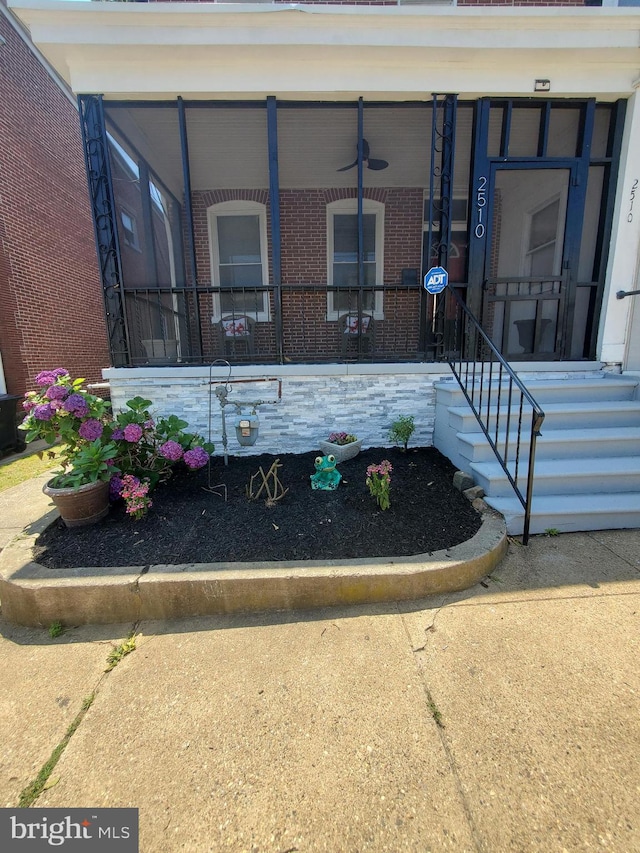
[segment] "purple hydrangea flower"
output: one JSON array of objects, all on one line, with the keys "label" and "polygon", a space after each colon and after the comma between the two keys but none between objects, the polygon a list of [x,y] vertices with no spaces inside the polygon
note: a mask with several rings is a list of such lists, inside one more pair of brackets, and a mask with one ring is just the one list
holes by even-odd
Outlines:
[{"label": "purple hydrangea flower", "polygon": [[68,389],[63,386],[59,385],[53,385],[46,390],[45,396],[50,400],[64,400],[68,395]]},{"label": "purple hydrangea flower", "polygon": [[121,496],[122,491],[124,483],[121,477],[116,475],[111,478],[110,483],[109,489],[110,495],[110,500],[113,501],[118,500]]},{"label": "purple hydrangea flower", "polygon": [[42,386],[47,386],[52,385],[56,382],[57,378],[56,374],[51,371],[42,371],[35,377],[35,381],[37,385]]},{"label": "purple hydrangea flower", "polygon": [[124,431],[123,429],[118,427],[119,428],[115,428],[112,432],[112,439],[116,441],[123,440],[124,438]]},{"label": "purple hydrangea flower", "polygon": [[33,414],[35,419],[43,421],[50,421],[54,413],[50,403],[36,405],[33,410]]},{"label": "purple hydrangea flower", "polygon": [[209,460],[209,455],[203,448],[198,446],[184,453],[184,463],[192,470],[196,470],[206,465]]},{"label": "purple hydrangea flower", "polygon": [[27,412],[29,412],[34,408],[36,404],[31,400],[24,400],[22,404],[22,408]]},{"label": "purple hydrangea flower", "polygon": [[158,451],[160,455],[169,460],[175,462],[181,459],[183,455],[183,450],[179,443],[173,440],[169,440],[160,446]]},{"label": "purple hydrangea flower", "polygon": [[64,401],[63,406],[65,410],[79,417],[85,417],[89,411],[88,405],[83,395],[79,394],[72,394]]},{"label": "purple hydrangea flower", "polygon": [[56,412],[63,408],[63,404],[62,401],[58,400],[52,400],[49,404],[54,412]]},{"label": "purple hydrangea flower", "polygon": [[102,435],[103,427],[101,423],[96,419],[88,419],[81,424],[78,431],[80,436],[89,441],[93,441],[97,439]]},{"label": "purple hydrangea flower", "polygon": [[128,424],[124,429],[124,439],[131,443],[135,443],[139,441],[142,436],[142,428],[137,424]]},{"label": "purple hydrangea flower", "polygon": [[69,376],[69,371],[63,368],[56,368],[51,372],[57,377],[64,377]]}]

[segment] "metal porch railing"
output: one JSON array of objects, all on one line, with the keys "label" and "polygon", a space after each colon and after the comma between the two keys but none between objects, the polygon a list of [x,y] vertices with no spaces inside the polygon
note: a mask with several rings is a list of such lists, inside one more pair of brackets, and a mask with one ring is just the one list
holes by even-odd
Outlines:
[{"label": "metal porch railing", "polygon": [[[441,352],[443,360],[447,361],[496,457],[524,510],[523,544],[528,544],[533,492],[536,444],[545,415],[542,409],[510,366],[467,306],[451,286],[441,295],[439,308]],[[526,480],[522,470],[526,467]]]},{"label": "metal porch railing", "polygon": [[277,288],[271,285],[252,287],[190,287],[124,288],[122,292],[126,313],[126,350],[112,354],[115,363],[133,366],[171,364],[206,364],[218,358],[226,358],[238,364],[421,361],[434,355],[426,349],[422,307],[426,294],[419,284],[415,283],[375,285],[363,287],[329,287],[324,283],[283,284]]}]

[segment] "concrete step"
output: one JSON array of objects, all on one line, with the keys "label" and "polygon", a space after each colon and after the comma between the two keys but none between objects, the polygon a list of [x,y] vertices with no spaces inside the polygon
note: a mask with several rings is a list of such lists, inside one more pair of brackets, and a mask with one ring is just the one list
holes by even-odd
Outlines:
[{"label": "concrete step", "polygon": [[[536,459],[534,486],[534,496],[601,493],[599,494],[640,492],[640,457],[607,457],[586,459]],[[485,462],[471,464],[470,470],[475,482],[483,488],[486,494],[492,497],[512,496],[513,492],[511,484],[499,463],[494,460]],[[527,465],[519,466],[518,486],[524,495],[526,489]]]},{"label": "concrete step", "polygon": [[[640,427],[616,427],[597,429],[568,429],[546,430],[544,428],[537,441],[536,450],[536,459],[583,459],[640,455]],[[457,433],[458,444],[461,456],[470,463],[477,462],[491,461],[496,458],[483,432]],[[520,466],[525,466],[528,455],[528,437],[525,433],[521,438],[520,457]],[[514,459],[516,447],[516,435],[514,431],[509,438],[509,457]],[[505,433],[499,433],[498,446],[504,448]]]},{"label": "concrete step", "polygon": [[[533,498],[530,533],[543,533],[549,530],[556,530],[560,532],[574,532],[590,530],[633,528],[640,528],[640,493],[607,493],[582,495],[568,494]],[[486,502],[504,516],[507,523],[507,530],[510,535],[519,535],[523,532],[524,512],[519,500],[515,497],[485,497]]]},{"label": "concrete step", "polygon": [[[542,408],[547,404],[556,403],[601,401],[608,400],[633,400],[638,384],[638,378],[611,374],[587,378],[555,380],[535,379],[524,381],[525,387]],[[456,380],[444,380],[435,384],[438,401],[450,406],[462,406],[465,402],[464,395]],[[501,399],[506,402],[508,395],[508,385],[503,382],[501,386]],[[499,389],[497,383],[491,385],[491,401],[497,399]],[[486,404],[489,387],[488,381],[482,388],[483,400]],[[478,384],[475,393],[475,400],[479,400],[480,388]],[[520,395],[516,385],[512,393]]]},{"label": "concrete step", "polygon": [[[544,405],[545,418],[542,431],[566,428],[578,429],[587,429],[622,426],[640,426],[640,401],[632,400],[611,400],[602,402],[588,401],[589,402],[551,403]],[[476,432],[478,427],[477,420],[469,405],[449,407],[449,425],[458,432]],[[494,429],[498,412],[496,407],[491,407],[488,413],[485,407],[482,413],[485,422],[488,415],[490,430]],[[504,429],[509,413],[507,409],[502,409],[499,414],[499,423]],[[519,416],[519,407],[513,406],[510,413],[510,424],[516,423]],[[527,405],[523,410],[523,421],[530,424],[531,416],[531,408]]]}]

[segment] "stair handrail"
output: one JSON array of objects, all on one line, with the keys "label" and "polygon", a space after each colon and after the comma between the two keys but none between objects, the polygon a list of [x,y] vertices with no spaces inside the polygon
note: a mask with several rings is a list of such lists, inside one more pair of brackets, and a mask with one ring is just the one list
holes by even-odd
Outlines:
[{"label": "stair handrail", "polygon": [[[523,545],[528,545],[533,493],[536,445],[545,416],[544,411],[487,334],[478,320],[452,286],[448,284],[445,293],[454,299],[457,307],[455,322],[454,349],[450,350],[444,341],[444,358],[448,363],[482,430],[524,510]],[[530,444],[526,486],[523,494],[518,483],[524,400],[531,408]],[[514,385],[520,393],[517,432],[515,443],[515,469],[513,473],[508,468],[513,390]],[[508,377],[508,398],[504,450],[499,448],[500,407],[504,374]],[[495,415],[494,438],[491,434],[491,406],[493,373],[497,361],[498,396]],[[486,362],[489,366],[486,420],[483,416],[483,387]],[[469,359],[463,357],[463,349],[471,350],[473,357],[471,383],[471,393],[469,393]],[[478,359],[480,364],[479,384],[480,392],[477,406],[475,390]],[[460,311],[463,318],[463,329],[459,330]],[[493,358],[488,359],[483,356],[487,349]],[[466,329],[469,323],[472,330]]]}]

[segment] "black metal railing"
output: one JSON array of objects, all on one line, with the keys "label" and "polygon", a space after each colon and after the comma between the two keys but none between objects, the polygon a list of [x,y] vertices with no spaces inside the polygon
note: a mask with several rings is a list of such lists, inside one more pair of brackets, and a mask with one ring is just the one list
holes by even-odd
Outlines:
[{"label": "black metal railing", "polygon": [[544,412],[455,290],[449,286],[440,298],[439,312],[445,319],[441,323],[442,333],[441,356],[450,366],[479,424],[524,510],[523,544],[528,544],[533,492],[536,444],[545,416]]},{"label": "black metal railing", "polygon": [[[273,286],[243,287],[124,288],[129,346],[128,366],[175,364],[205,364],[221,357],[237,363],[292,363],[422,361],[430,356],[425,347],[424,325],[421,321],[424,291],[417,283],[359,287],[329,287],[325,284],[283,284],[277,290]],[[275,322],[278,312],[281,322]]]}]

